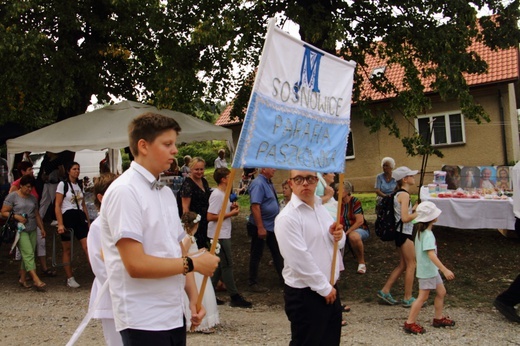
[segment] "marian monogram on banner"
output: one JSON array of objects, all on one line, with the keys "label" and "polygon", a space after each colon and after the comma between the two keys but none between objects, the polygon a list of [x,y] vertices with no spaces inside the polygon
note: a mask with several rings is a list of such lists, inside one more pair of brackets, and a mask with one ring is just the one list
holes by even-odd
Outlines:
[{"label": "marian monogram on banner", "polygon": [[268,167],[284,169],[297,169],[327,172],[343,172],[347,141],[350,125],[350,106],[355,63],[342,60],[294,38],[278,29],[271,23],[269,27],[264,49],[238,145],[233,167]]}]

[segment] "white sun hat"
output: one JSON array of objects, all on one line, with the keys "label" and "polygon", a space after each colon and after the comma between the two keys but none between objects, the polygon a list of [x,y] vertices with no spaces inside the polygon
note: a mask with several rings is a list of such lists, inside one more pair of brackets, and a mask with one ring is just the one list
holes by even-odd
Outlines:
[{"label": "white sun hat", "polygon": [[426,202],[421,202],[418,206],[416,210],[418,216],[414,219],[414,222],[429,222],[437,218],[441,213],[442,212],[433,202],[425,201]]},{"label": "white sun hat", "polygon": [[409,168],[405,166],[403,166],[396,168],[392,173],[392,177],[397,181],[401,180],[402,179],[407,176],[413,176],[417,174],[418,172],[418,170],[412,170]]}]

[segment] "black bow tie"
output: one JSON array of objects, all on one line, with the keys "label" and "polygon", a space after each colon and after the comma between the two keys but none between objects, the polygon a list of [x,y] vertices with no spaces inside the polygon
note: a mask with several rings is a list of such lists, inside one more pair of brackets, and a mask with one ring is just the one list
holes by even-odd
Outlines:
[{"label": "black bow tie", "polygon": [[155,189],[159,190],[163,188],[165,185],[165,183],[157,180],[156,180],[152,183],[151,188],[152,190]]}]

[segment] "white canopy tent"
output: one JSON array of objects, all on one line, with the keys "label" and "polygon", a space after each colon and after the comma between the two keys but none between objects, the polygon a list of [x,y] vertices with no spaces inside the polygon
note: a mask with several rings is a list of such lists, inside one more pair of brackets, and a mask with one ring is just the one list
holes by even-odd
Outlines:
[{"label": "white canopy tent", "polygon": [[175,119],[179,124],[182,130],[177,139],[178,143],[185,143],[210,140],[225,140],[232,153],[234,151],[232,135],[232,131],[183,113],[164,109],[160,110],[155,107],[132,101],[123,101],[116,104],[72,117],[19,137],[7,141],[7,150],[10,168],[14,162],[14,154],[27,151],[36,152],[48,151],[56,153],[66,150],[74,151],[74,152],[86,149],[95,150],[110,149],[110,162],[115,164],[114,154],[120,149],[128,146],[128,125],[135,117],[148,112],[158,113]]}]

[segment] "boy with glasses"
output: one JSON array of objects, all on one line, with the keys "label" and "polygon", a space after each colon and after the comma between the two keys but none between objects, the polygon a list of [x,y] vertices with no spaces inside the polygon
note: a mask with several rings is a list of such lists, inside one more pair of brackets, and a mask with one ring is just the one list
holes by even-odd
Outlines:
[{"label": "boy with glasses", "polygon": [[[332,260],[335,242],[339,242],[338,249],[346,244],[342,224],[334,222],[332,217],[321,203],[321,199],[314,194],[318,180],[315,172],[292,170],[289,182],[293,192],[292,198],[275,220],[275,232],[284,261],[283,277],[285,282],[284,295],[286,314],[291,324],[291,344],[300,345],[304,344],[315,345],[340,345],[342,309],[336,284],[330,284],[331,276]],[[334,269],[334,277],[336,281],[339,276],[339,260]],[[342,258],[338,250],[336,258]]]}]

